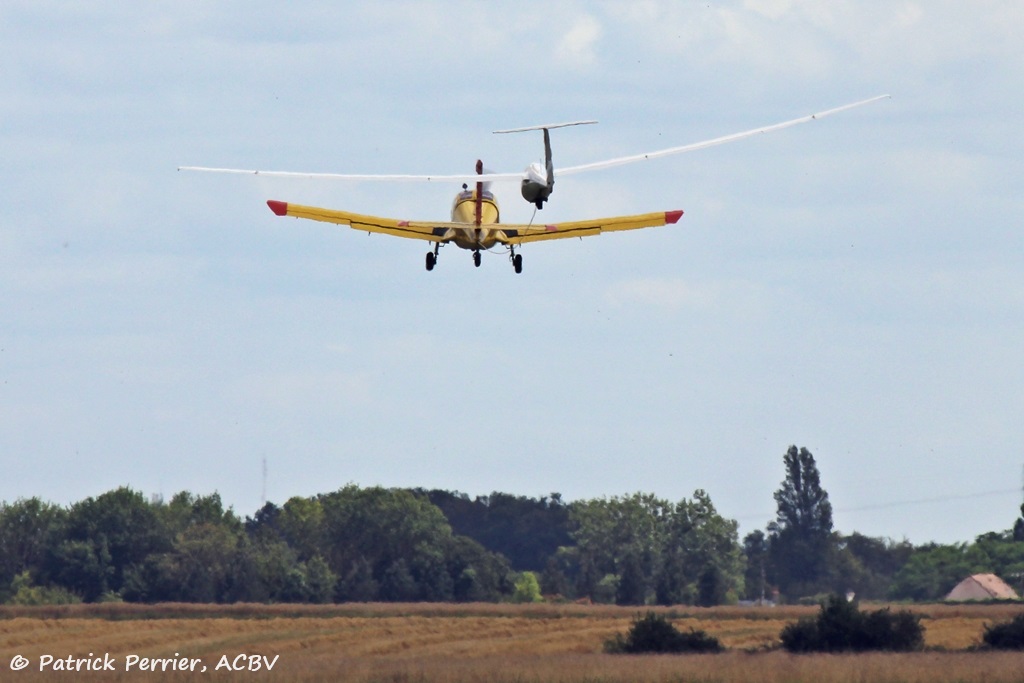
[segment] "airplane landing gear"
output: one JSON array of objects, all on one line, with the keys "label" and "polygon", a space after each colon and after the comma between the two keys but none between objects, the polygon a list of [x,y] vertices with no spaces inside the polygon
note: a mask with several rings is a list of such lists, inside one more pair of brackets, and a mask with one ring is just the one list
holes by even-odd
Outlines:
[{"label": "airplane landing gear", "polygon": [[522,257],[520,254],[516,254],[513,246],[509,244],[510,255],[510,259],[513,265],[516,274],[522,273]]},{"label": "airplane landing gear", "polygon": [[481,266],[481,255],[478,249],[473,252],[473,259],[475,268]]},{"label": "airplane landing gear", "polygon": [[427,271],[432,271],[437,263],[439,247],[440,247],[440,243],[435,243],[434,251],[426,253],[426,258],[425,265]]}]

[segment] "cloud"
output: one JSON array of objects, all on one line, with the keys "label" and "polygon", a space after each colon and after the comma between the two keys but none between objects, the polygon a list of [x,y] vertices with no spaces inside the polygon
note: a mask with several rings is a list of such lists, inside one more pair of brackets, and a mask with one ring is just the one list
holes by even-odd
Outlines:
[{"label": "cloud", "polygon": [[596,49],[603,32],[601,24],[592,15],[584,15],[579,17],[558,44],[555,54],[556,60],[571,68],[586,69],[596,65],[598,61]]},{"label": "cloud", "polygon": [[751,87],[766,77],[805,81],[855,82],[864,79],[892,84],[897,75],[909,72],[913,83],[939,67],[962,62],[996,59],[1006,60],[999,71],[1010,69],[1019,74],[1019,44],[1013,30],[1020,24],[1011,18],[1011,13],[1020,10],[1015,2],[989,2],[983,11],[966,3],[905,1],[871,5],[841,0],[825,3],[803,0],[736,0],[697,6],[671,2],[634,2],[611,8],[611,19],[619,29],[646,41],[653,49],[713,76]]}]

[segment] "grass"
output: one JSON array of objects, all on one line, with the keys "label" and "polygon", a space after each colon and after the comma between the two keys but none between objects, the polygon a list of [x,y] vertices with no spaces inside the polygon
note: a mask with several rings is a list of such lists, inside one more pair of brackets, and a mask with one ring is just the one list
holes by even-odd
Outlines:
[{"label": "grass", "polygon": [[[616,633],[624,633],[638,613],[637,608],[573,605],[508,605],[364,604],[317,606],[275,605],[137,605],[111,604],[27,608],[0,607],[0,679],[26,682],[68,680],[75,674],[38,672],[39,657],[109,653],[122,669],[127,654],[168,658],[176,653],[201,658],[208,668],[203,680],[274,681],[321,681],[453,683],[495,681],[499,683],[711,682],[794,683],[825,680],[854,683],[1024,681],[1024,653],[964,651],[980,642],[984,625],[1007,620],[1023,610],[1016,605],[902,606],[922,615],[928,651],[918,653],[853,655],[790,655],[774,649],[783,625],[800,617],[816,614],[815,607],[746,608],[659,608],[682,630],[701,628],[731,650],[719,655],[661,656],[602,655],[602,643]],[[213,672],[221,656],[243,654],[281,655],[272,672]],[[183,673],[124,673],[81,673],[86,681],[184,680]],[[32,666],[14,675],[8,667],[14,655],[27,656]]]}]

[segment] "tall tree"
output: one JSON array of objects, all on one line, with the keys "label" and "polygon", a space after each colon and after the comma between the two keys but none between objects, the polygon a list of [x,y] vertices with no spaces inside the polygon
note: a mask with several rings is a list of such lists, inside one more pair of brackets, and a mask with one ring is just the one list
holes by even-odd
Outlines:
[{"label": "tall tree", "polygon": [[746,598],[752,600],[763,600],[769,597],[766,583],[768,551],[767,537],[763,531],[758,529],[751,532],[743,538],[743,550],[746,561],[746,568],[744,580]]},{"label": "tall tree", "polygon": [[1019,542],[1024,541],[1024,504],[1022,504],[1020,509],[1021,511],[1021,516],[1016,520],[1012,530],[1012,536],[1013,540]]},{"label": "tall tree", "polygon": [[813,455],[805,448],[798,449],[795,445],[790,447],[784,457],[786,476],[779,489],[774,495],[777,505],[777,519],[769,524],[769,550],[771,577],[784,595],[790,598],[817,593],[828,589],[828,576],[832,551],[832,509],[827,493],[821,486],[820,477]]}]

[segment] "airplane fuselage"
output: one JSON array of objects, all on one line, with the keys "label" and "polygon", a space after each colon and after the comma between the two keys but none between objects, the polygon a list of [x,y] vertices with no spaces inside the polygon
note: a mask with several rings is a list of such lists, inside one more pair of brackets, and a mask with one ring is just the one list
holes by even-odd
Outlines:
[{"label": "airplane fuselage", "polygon": [[461,248],[471,250],[486,250],[499,243],[502,231],[498,226],[500,222],[500,211],[497,201],[489,190],[473,189],[465,189],[456,195],[452,205],[451,222],[465,224],[465,228],[453,228],[441,240],[457,245]]}]

